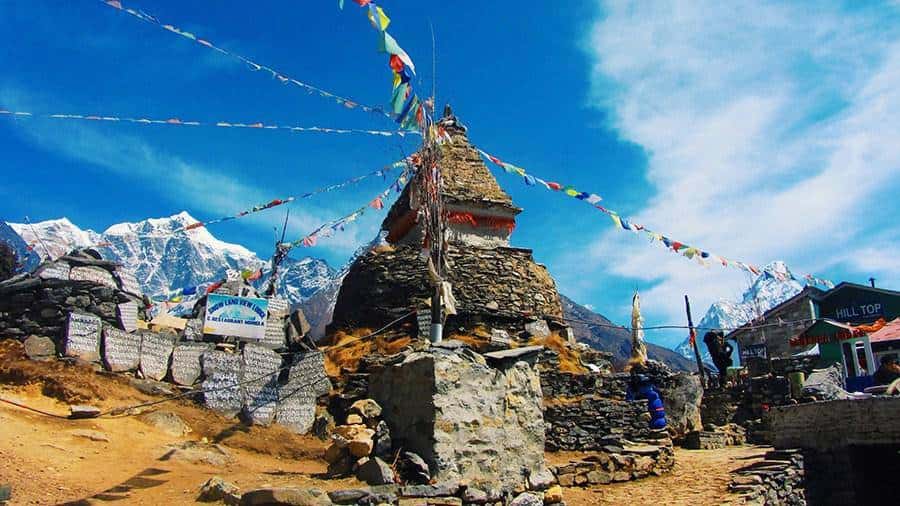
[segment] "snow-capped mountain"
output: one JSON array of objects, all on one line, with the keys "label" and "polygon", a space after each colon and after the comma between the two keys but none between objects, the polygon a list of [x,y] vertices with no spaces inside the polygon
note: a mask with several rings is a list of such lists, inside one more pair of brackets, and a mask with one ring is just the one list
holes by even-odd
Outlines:
[{"label": "snow-capped mountain", "polygon": [[40,262],[40,258],[22,237],[11,227],[5,222],[0,219],[0,243],[6,244],[16,255],[17,264],[16,272],[29,272],[37,267]]},{"label": "snow-capped mountain", "polygon": [[[117,223],[101,233],[81,229],[65,218],[26,225],[10,224],[26,241],[46,244],[46,248],[36,246],[36,251],[46,258],[48,249],[54,259],[78,247],[94,246],[106,259],[120,262],[134,274],[147,295],[165,294],[174,289],[208,283],[223,278],[229,270],[254,270],[263,268],[265,273],[269,263],[242,246],[222,241],[216,238],[205,228],[198,228],[184,232],[173,232],[198,221],[185,212],[164,218],[153,218],[133,223]],[[309,297],[317,288],[327,284],[335,272],[324,260],[312,258],[289,259],[282,264],[277,292],[293,303],[298,303]],[[261,287],[269,276],[265,275],[257,282]]]},{"label": "snow-capped mountain", "polygon": [[[743,294],[741,301],[720,300],[711,305],[697,326],[697,337],[702,359],[705,363],[712,364],[711,355],[702,340],[707,328],[736,328],[761,315],[768,310],[800,292],[805,285],[796,279],[783,261],[776,261],[767,265],[747,290]],[[675,350],[684,356],[693,360],[694,353],[687,338]]]}]

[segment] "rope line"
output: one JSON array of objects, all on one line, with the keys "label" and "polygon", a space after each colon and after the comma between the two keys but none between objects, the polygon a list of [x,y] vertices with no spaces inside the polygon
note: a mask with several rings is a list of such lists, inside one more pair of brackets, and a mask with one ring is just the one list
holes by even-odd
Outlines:
[{"label": "rope line", "polygon": [[365,111],[389,118],[393,118],[379,106],[369,106],[348,98],[328,91],[316,86],[300,81],[270,67],[258,63],[237,53],[226,50],[214,44],[207,39],[201,38],[190,32],[182,30],[170,24],[164,23],[154,16],[143,11],[123,6],[123,2],[119,0],[98,0],[103,4],[152,25],[185,38],[219,53],[242,62],[253,71],[265,71],[284,85],[292,84],[306,90],[310,93],[314,92],[325,98],[332,98],[339,104],[350,109],[360,108]]}]

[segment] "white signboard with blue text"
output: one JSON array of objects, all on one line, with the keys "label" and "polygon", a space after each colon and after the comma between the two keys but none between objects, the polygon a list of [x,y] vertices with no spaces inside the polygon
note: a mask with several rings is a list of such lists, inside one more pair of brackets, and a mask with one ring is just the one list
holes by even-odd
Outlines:
[{"label": "white signboard with blue text", "polygon": [[236,337],[254,340],[264,339],[266,326],[268,303],[267,299],[231,296],[223,294],[212,293],[208,295],[203,332],[207,334]]}]

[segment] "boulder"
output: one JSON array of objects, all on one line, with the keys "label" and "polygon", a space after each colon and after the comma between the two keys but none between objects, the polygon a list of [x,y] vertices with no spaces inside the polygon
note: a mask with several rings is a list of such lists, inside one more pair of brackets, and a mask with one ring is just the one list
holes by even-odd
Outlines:
[{"label": "boulder", "polygon": [[345,505],[357,504],[362,500],[370,496],[370,491],[363,489],[346,489],[342,490],[338,490],[329,492],[328,495],[331,500],[334,504]]},{"label": "boulder", "polygon": [[196,464],[199,463],[220,467],[224,466],[232,460],[231,454],[223,447],[217,444],[206,444],[202,442],[192,441],[188,441],[168,446],[170,450],[161,460],[177,460]]},{"label": "boulder", "polygon": [[187,424],[175,413],[168,411],[154,411],[139,416],[138,419],[144,423],[153,427],[169,435],[180,437],[192,432],[192,428]]},{"label": "boulder", "polygon": [[201,485],[199,494],[197,500],[201,502],[209,502],[224,501],[227,503],[236,504],[239,500],[240,495],[239,488],[232,483],[227,482],[218,476],[214,476]]},{"label": "boulder", "polygon": [[240,506],[331,506],[332,503],[327,494],[319,489],[306,489],[295,487],[271,487],[252,490],[245,493],[241,496]]},{"label": "boulder", "polygon": [[543,498],[536,494],[527,492],[517,495],[509,504],[509,506],[543,506],[544,502]]},{"label": "boulder", "polygon": [[703,390],[698,376],[682,373],[674,373],[665,384],[656,385],[664,404],[668,430],[673,438],[680,439],[690,432],[702,429],[700,409],[703,398]]},{"label": "boulder", "polygon": [[846,399],[850,397],[848,393],[843,387],[841,368],[841,364],[834,364],[827,368],[814,370],[804,382],[802,387],[801,396],[806,399],[827,400]]},{"label": "boulder", "polygon": [[531,337],[542,338],[546,337],[550,335],[550,329],[546,320],[542,319],[533,322],[525,323],[525,329],[526,333]]},{"label": "boulder", "polygon": [[392,441],[387,423],[382,420],[378,424],[375,429],[375,445],[373,449],[373,454],[384,459],[390,459],[392,452]]},{"label": "boulder", "polygon": [[406,451],[401,454],[398,466],[399,471],[403,480],[407,482],[423,484],[427,483],[431,480],[431,476],[429,468],[426,462],[417,454],[412,452]]},{"label": "boulder", "polygon": [[366,433],[361,433],[349,442],[348,447],[349,450],[352,455],[359,458],[370,455],[374,446],[373,436],[375,432],[368,429]]},{"label": "boulder", "polygon": [[346,449],[346,445],[341,443],[337,441],[333,441],[326,449],[324,453],[324,459],[330,464],[338,461],[348,453]]},{"label": "boulder", "polygon": [[558,485],[554,485],[548,489],[544,493],[544,502],[548,504],[559,503],[563,502],[563,492],[562,488]]},{"label": "boulder", "polygon": [[353,413],[347,416],[346,424],[349,425],[357,425],[362,424],[364,423],[362,417],[358,414]]},{"label": "boulder", "polygon": [[382,485],[394,483],[395,480],[393,471],[389,465],[379,458],[373,456],[357,469],[356,476],[359,480],[363,481],[370,485]]},{"label": "boulder", "polygon": [[350,414],[354,413],[360,415],[367,424],[371,421],[374,421],[382,415],[382,408],[375,400],[369,399],[362,399],[353,403],[350,407]]},{"label": "boulder", "polygon": [[24,348],[26,356],[31,360],[44,361],[51,361],[56,359],[56,346],[53,340],[47,337],[31,335],[24,342]]}]

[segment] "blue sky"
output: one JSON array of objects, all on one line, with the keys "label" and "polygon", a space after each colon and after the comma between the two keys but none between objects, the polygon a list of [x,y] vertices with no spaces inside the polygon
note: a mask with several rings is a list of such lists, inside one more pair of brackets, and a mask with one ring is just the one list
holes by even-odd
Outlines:
[{"label": "blue sky", "polygon": [[[724,256],[759,264],[782,258],[797,272],[861,282],[873,274],[882,286],[900,287],[898,205],[900,158],[900,2],[760,2],[723,5],[718,2],[544,2],[385,2],[380,3],[392,18],[391,32],[417,63],[421,91],[431,87],[431,22],[436,32],[437,104],[451,103],[479,146],[538,175],[602,195],[606,205],[656,230]],[[0,189],[0,216],[12,222],[67,217],[83,228],[102,230],[115,223],[169,215],[184,210],[205,220],[281,196],[298,193],[377,169],[415,148],[415,139],[370,137],[0,118],[4,182]],[[342,128],[391,129],[390,122],[283,85],[201,46],[89,0],[81,2],[0,2],[0,107],[43,113],[70,113],[271,123]],[[640,288],[648,324],[682,322],[681,296],[687,292],[701,309],[719,297],[737,297],[749,281],[741,272],[697,265],[633,235],[611,229],[610,220],[581,203],[494,173],[522,208],[513,243],[531,248],[556,278],[561,291],[617,321],[626,322],[631,292]],[[374,33],[352,0],[339,12],[335,2],[167,2],[144,0],[128,4],[298,79],[373,105],[387,102],[391,82],[384,55],[377,53]],[[289,235],[296,237],[371,200],[387,183],[371,180],[356,187],[293,204]],[[272,227],[284,217],[279,211],[210,228],[216,237],[245,245],[266,258],[271,252]],[[358,244],[372,237],[383,215],[372,212],[356,226],[299,254],[320,256],[339,266]],[[670,346],[685,337],[678,333],[649,333],[648,338]]]}]

